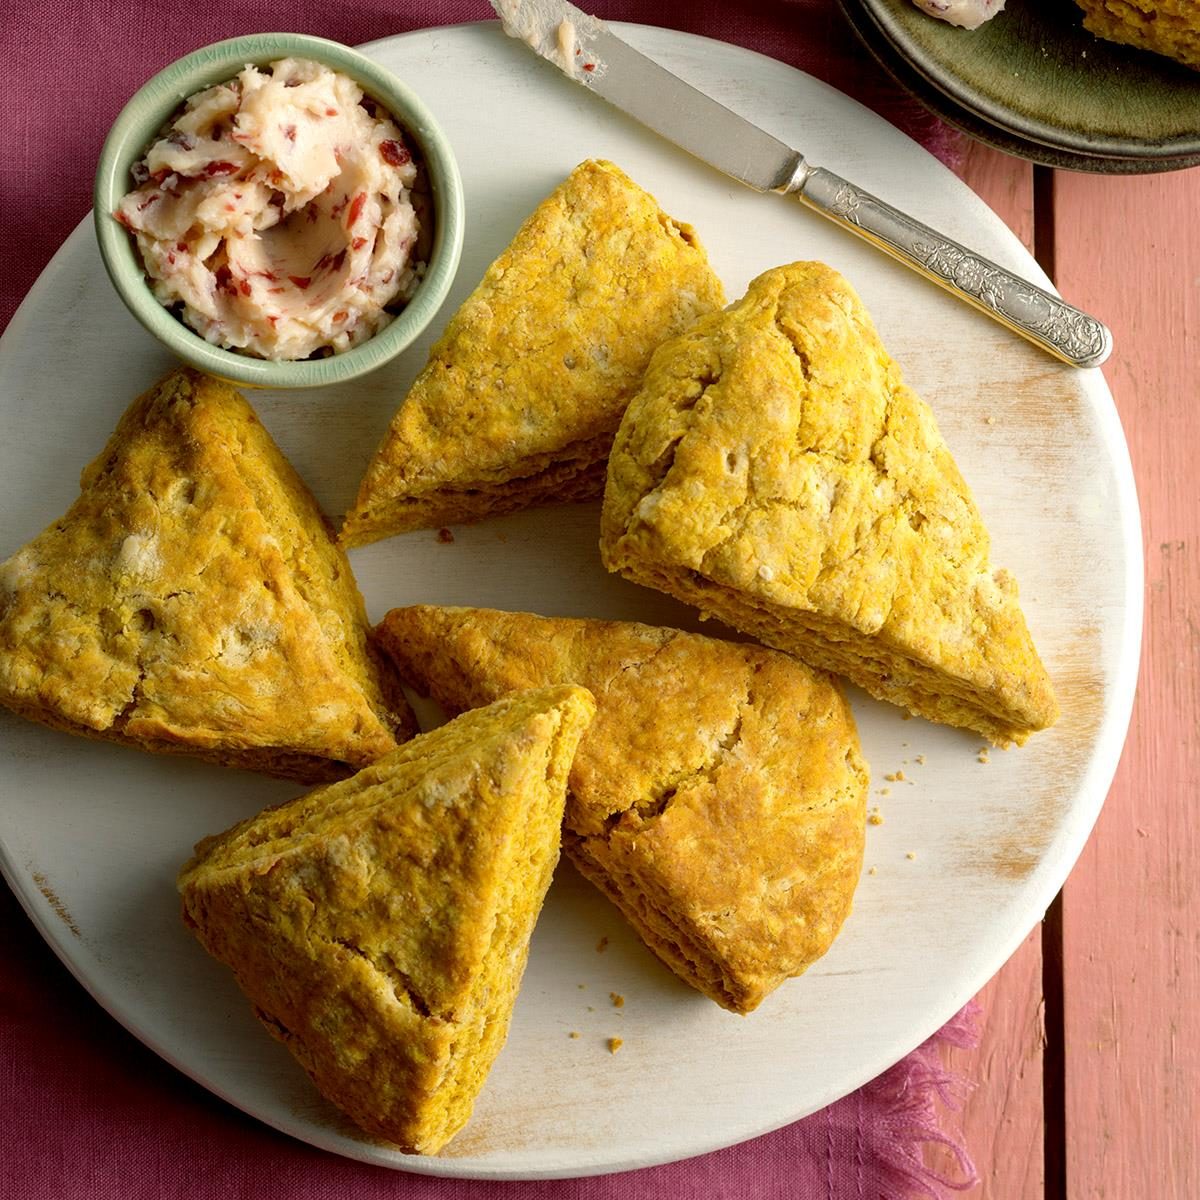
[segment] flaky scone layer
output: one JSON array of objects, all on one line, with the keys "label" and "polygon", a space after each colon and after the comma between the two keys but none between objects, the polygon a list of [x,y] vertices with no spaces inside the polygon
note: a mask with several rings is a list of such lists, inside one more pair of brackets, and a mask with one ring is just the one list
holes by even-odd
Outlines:
[{"label": "flaky scone layer", "polygon": [[134,401],[101,454],[82,474],[80,497],[65,515],[0,566],[0,702],[22,715],[68,731],[309,780],[337,777],[390,751],[416,727],[398,688],[384,696],[374,650],[369,646],[363,603],[344,553],[337,547],[313,498],[237,390],[197,372],[179,369]]},{"label": "flaky scone layer", "polygon": [[724,302],[723,291],[691,227],[665,215],[652,197],[611,163],[591,160],[580,165],[530,216],[450,322],[394,418],[368,469],[340,537],[350,547],[414,528],[467,521],[556,499],[582,499],[601,493],[596,468],[606,456],[623,411],[658,343]]},{"label": "flaky scone layer", "polygon": [[748,1012],[785,979],[801,973],[828,949],[848,914],[862,865],[867,777],[850,708],[832,681],[778,651],[633,623],[548,618],[489,610],[420,606],[390,611],[376,634],[404,677],[454,712],[476,707],[527,687],[570,682],[589,688],[599,707],[571,769],[563,845],[577,866],[619,907],[654,952],[683,979],[732,1011]]},{"label": "flaky scone layer", "polygon": [[819,263],[799,263],[765,272],[727,311],[703,318],[656,353],[640,390],[629,406],[610,457],[602,520],[601,551],[607,569],[668,593],[816,666],[843,674],[870,693],[934,720],[975,729],[999,744],[1020,742],[1058,717],[1053,691],[1028,632],[1011,575],[990,565],[988,533],[928,407],[906,386],[858,297],[840,275]]},{"label": "flaky scone layer", "polygon": [[504,1043],[533,928],[557,861],[567,772],[595,704],[583,688],[559,687],[523,693],[418,737],[351,778],[269,810],[201,843],[178,877],[185,921],[210,953],[230,967],[263,1023],[299,1060],[322,1093],[366,1130],[414,1153],[436,1153],[466,1121],[493,1062]]}]

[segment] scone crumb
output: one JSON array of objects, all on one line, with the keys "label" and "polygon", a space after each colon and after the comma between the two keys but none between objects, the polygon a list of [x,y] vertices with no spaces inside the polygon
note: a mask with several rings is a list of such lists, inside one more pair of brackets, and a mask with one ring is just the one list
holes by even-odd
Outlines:
[{"label": "scone crumb", "polygon": [[873,876],[877,874],[877,866],[872,866],[868,868],[867,874]]},{"label": "scone crumb", "polygon": [[898,770],[895,772],[885,774],[884,779],[890,782],[901,782],[905,781],[905,776],[903,770]]},{"label": "scone crumb", "polygon": [[595,948],[597,953],[603,953],[606,949],[609,943],[609,939],[607,935],[600,937]]},{"label": "scone crumb", "polygon": [[980,748],[977,759],[978,762],[986,765],[990,760],[989,747],[985,746]]},{"label": "scone crumb", "polygon": [[585,990],[587,985],[584,983],[578,983],[577,986],[579,990]]},{"label": "scone crumb", "polygon": [[455,540],[453,533],[449,528],[443,527],[438,530],[436,537],[437,542],[441,544],[452,544]]},{"label": "scone crumb", "polygon": [[924,754],[918,754],[915,759],[916,765],[924,765],[926,760]]},{"label": "scone crumb", "polygon": [[571,1030],[568,1035],[570,1039],[579,1039],[581,1035],[579,1031]]},{"label": "scone crumb", "polygon": [[868,823],[874,826],[882,825],[884,823],[884,819],[878,807],[877,807],[872,810],[868,816]]},{"label": "scone crumb", "polygon": [[614,1007],[621,1008],[625,1005],[625,999],[623,995],[615,992],[610,992],[610,998]]},{"label": "scone crumb", "polygon": [[906,859],[911,860],[915,860],[917,856],[916,851],[910,851],[906,853]]},{"label": "scone crumb", "polygon": [[607,1040],[607,1044],[610,1054],[616,1054],[619,1049],[623,1046],[623,1039],[619,1037],[612,1037]]},{"label": "scone crumb", "polygon": [[878,794],[882,796],[889,796],[891,793],[891,789],[887,787],[879,788]]}]

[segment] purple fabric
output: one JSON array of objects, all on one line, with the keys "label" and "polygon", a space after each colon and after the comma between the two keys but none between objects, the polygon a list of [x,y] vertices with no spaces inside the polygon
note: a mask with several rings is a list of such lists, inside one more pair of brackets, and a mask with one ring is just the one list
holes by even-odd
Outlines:
[{"label": "purple fabric", "polygon": [[945,1197],[948,1191],[923,1164],[922,1149],[935,1144],[949,1151],[953,1191],[975,1185],[975,1172],[960,1141],[943,1130],[938,1111],[956,1107],[965,1086],[943,1067],[941,1047],[974,1045],[976,1010],[973,1005],[929,1042],[855,1094],[800,1122],[742,1145],[677,1164],[593,1179],[519,1183],[466,1182],[410,1175],[341,1159],[285,1137],[228,1106],[157,1058],[90,1000],[36,933],[7,889],[0,886],[0,1112],[4,1112],[0,1157],[0,1196],[7,1200],[278,1200],[541,1200],[902,1200]]},{"label": "purple fabric", "polygon": [[[962,1014],[936,1037],[859,1092],[796,1124],[749,1143],[680,1164],[596,1179],[522,1184],[459,1182],[393,1173],[324,1154],[277,1134],[217,1100],[160,1061],[98,1008],[44,946],[6,888],[0,888],[0,1111],[3,1115],[0,1196],[14,1200],[208,1200],[269,1196],[300,1200],[405,1196],[406,1200],[542,1200],[545,1196],[594,1200],[724,1198],[731,1200],[897,1200],[917,1196],[939,1197],[975,1185],[975,1172],[962,1144],[943,1130],[938,1101],[952,1106],[962,1087],[942,1067],[939,1044],[973,1045],[974,1013]],[[199,4],[186,0],[65,0],[55,5],[7,0],[0,24],[0,245],[6,253],[0,284],[0,329],[69,231],[88,212],[91,177],[104,132],[130,93],[167,62],[203,44],[240,33],[285,28],[357,43],[405,30],[491,16],[485,0],[294,0],[285,7],[259,0]],[[958,151],[957,136],[899,93],[866,56],[830,0],[660,0],[597,1],[602,16],[665,25],[748,46],[813,73],[872,106],[950,162]],[[923,1149],[939,1145],[954,1177],[943,1181],[925,1167]]]},{"label": "purple fabric", "polygon": [[[28,0],[6,0],[0,8],[0,45],[5,69],[0,72],[0,245],[7,253],[0,279],[0,330],[66,235],[89,210],[92,173],[104,134],[128,97],[155,72],[186,52],[227,36],[285,28],[355,44],[411,29],[492,17],[487,0],[292,0],[286,7],[266,0],[223,0],[215,4],[182,0],[63,0],[55,5]],[[897,89],[858,43],[833,0],[599,0],[593,7],[603,17],[671,27],[743,45],[805,70],[871,106],[953,166],[962,138]]]}]

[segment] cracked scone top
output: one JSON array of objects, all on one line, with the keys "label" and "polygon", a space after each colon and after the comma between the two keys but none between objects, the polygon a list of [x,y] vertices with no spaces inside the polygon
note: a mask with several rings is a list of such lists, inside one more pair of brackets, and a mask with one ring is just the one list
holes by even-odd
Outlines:
[{"label": "cracked scone top", "polygon": [[656,955],[677,975],[727,1009],[747,1013],[786,978],[800,974],[829,948],[848,914],[862,865],[867,777],[850,708],[833,682],[789,656],[760,647],[627,622],[557,619],[491,610],[417,606],[390,611],[376,633],[403,676],[454,712],[484,704],[520,689],[556,683],[579,683],[594,695],[598,710],[571,767],[563,845],[572,862],[619,908]]},{"label": "cracked scone top", "polygon": [[603,490],[604,461],[623,411],[658,343],[724,303],[723,291],[692,228],[669,217],[647,193],[610,162],[583,162],[529,217],[449,323],[394,418],[369,466],[340,536],[349,547],[412,529],[471,521],[537,504],[595,497]]},{"label": "cracked scone top", "polygon": [[727,311],[704,318],[656,352],[638,395],[631,401],[610,457],[602,521],[601,554],[608,569],[677,597],[767,643],[848,678],[875,696],[937,721],[974,729],[999,744],[1020,742],[1058,717],[1053,692],[1026,627],[1012,576],[990,565],[988,533],[929,409],[904,383],[857,295],[837,272],[819,263],[798,263],[765,272]]},{"label": "cracked scone top", "polygon": [[335,545],[315,501],[238,391],[195,371],[179,370],[133,402],[98,458],[82,473],[80,497],[66,514],[0,566],[0,702],[24,716],[60,729],[153,750],[193,753],[214,761],[312,781],[340,776],[390,751],[415,728],[398,686],[385,699],[357,587],[344,553]]},{"label": "cracked scone top", "polygon": [[567,773],[580,737],[594,713],[594,702],[582,688],[558,687],[523,693],[419,736],[353,777],[269,810],[201,843],[178,877],[185,920],[208,952],[231,968],[265,1027],[291,1051],[323,1094],[366,1130],[412,1153],[434,1153],[462,1127],[505,1039],[536,919],[557,861]]}]

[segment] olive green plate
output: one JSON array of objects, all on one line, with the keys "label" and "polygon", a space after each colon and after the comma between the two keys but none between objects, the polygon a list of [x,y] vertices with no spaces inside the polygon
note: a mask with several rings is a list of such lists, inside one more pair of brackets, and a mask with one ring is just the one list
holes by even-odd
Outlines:
[{"label": "olive green plate", "polygon": [[1007,9],[977,31],[966,31],[928,17],[908,0],[842,0],[842,6],[868,45],[891,71],[934,111],[973,134],[1016,154],[1055,165],[1121,173],[1175,169],[1200,162],[1200,74],[1167,58],[1100,40],[1082,27],[1083,14],[1073,0],[1010,0]]}]

